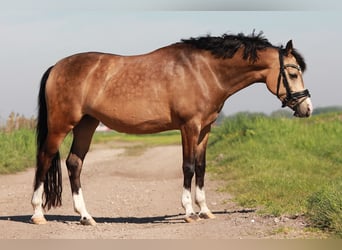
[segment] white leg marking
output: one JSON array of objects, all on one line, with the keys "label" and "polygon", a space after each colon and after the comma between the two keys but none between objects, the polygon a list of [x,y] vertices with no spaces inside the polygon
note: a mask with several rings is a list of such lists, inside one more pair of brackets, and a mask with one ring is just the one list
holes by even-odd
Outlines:
[{"label": "white leg marking", "polygon": [[85,218],[91,218],[91,217],[87,211],[86,208],[85,203],[83,197],[82,189],[80,187],[78,194],[73,193],[73,203],[75,212],[79,213],[81,215],[82,219]]},{"label": "white leg marking", "polygon": [[196,187],[196,192],[195,197],[196,203],[200,208],[199,216],[200,218],[209,219],[214,219],[215,217],[208,208],[206,203],[205,192],[203,188],[202,189],[197,186]]},{"label": "white leg marking", "polygon": [[92,226],[96,225],[96,224],[95,220],[91,217],[87,211],[83,197],[82,189],[80,187],[78,194],[73,193],[73,198],[74,210],[81,215],[81,221],[80,219],[81,224],[86,225],[92,225]]},{"label": "white leg marking", "polygon": [[184,188],[183,187],[182,201],[182,205],[185,210],[186,217],[187,216],[191,216],[189,215],[194,214],[194,211],[192,205],[191,192],[188,190]]},{"label": "white leg marking", "polygon": [[209,210],[206,203],[205,192],[203,188],[202,189],[197,186],[196,185],[196,190],[195,197],[196,203],[200,208],[200,214],[203,213],[207,213],[211,211]]},{"label": "white leg marking", "polygon": [[33,213],[32,219],[35,218],[40,218],[44,217],[42,205],[43,199],[42,201],[42,197],[44,189],[44,183],[41,183],[37,190],[34,191],[31,202],[32,205],[34,210],[34,215]]}]

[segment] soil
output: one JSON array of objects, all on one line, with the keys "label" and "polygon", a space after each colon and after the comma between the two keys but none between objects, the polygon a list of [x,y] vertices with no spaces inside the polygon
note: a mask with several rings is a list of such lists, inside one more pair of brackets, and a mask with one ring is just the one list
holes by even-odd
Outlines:
[{"label": "soil", "polygon": [[294,218],[265,216],[259,215],[255,209],[242,208],[233,203],[229,194],[216,191],[221,183],[207,175],[206,180],[207,204],[217,218],[191,223],[187,223],[183,221],[184,211],[180,202],[182,190],[181,151],[181,146],[161,146],[147,149],[137,155],[126,154],[125,148],[112,148],[105,145],[95,145],[86,157],[81,178],[83,192],[88,211],[97,222],[97,226],[84,226],[79,223],[79,217],[73,210],[70,188],[65,166],[63,162],[63,206],[47,211],[46,216],[48,223],[44,225],[34,225],[29,223],[33,211],[30,202],[32,193],[34,172],[33,168],[17,174],[0,176],[0,239],[7,239],[177,239],[222,239],[291,238],[316,238],[321,236],[307,230],[304,218],[300,216]]}]

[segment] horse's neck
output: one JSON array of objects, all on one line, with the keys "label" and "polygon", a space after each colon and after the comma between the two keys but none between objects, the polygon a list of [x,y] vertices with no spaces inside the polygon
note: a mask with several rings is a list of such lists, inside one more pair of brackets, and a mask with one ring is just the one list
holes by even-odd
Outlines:
[{"label": "horse's neck", "polygon": [[242,89],[247,87],[255,83],[261,82],[266,83],[266,78],[270,69],[274,68],[277,61],[278,55],[273,51],[265,51],[267,50],[258,52],[258,60],[255,62],[251,62],[247,60],[242,59],[241,53],[237,52],[233,58],[229,59],[216,59],[215,66],[217,74],[223,89],[226,91],[226,98]]}]

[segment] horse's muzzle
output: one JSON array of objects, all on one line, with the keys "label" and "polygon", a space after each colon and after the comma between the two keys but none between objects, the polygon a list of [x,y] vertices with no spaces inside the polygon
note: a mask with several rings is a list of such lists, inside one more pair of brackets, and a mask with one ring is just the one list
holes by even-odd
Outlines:
[{"label": "horse's muzzle", "polygon": [[310,98],[308,97],[306,98],[300,102],[292,109],[296,112],[294,112],[294,116],[303,118],[306,117],[310,117],[312,113],[313,109],[312,103]]}]

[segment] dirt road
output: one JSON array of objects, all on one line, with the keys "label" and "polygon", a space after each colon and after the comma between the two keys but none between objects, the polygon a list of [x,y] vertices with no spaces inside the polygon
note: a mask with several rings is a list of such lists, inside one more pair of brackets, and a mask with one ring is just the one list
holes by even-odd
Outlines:
[{"label": "dirt road", "polygon": [[105,146],[96,145],[88,154],[82,171],[82,186],[88,211],[98,223],[95,227],[79,225],[79,217],[73,210],[69,182],[67,177],[65,164],[63,167],[63,206],[59,208],[48,211],[46,217],[49,222],[45,225],[35,225],[28,223],[33,211],[30,203],[34,173],[33,169],[14,175],[0,176],[0,239],[48,239],[52,238],[93,239],[192,239],[196,238],[221,239],[266,238],[315,238],[314,234],[306,232],[303,218],[290,219],[259,216],[254,210],[240,208],[230,201],[229,195],[215,191],[220,184],[206,176],[206,188],[208,205],[217,217],[212,220],[202,220],[195,223],[185,223],[182,219],[184,211],[181,206],[180,201],[182,191],[181,146],[167,146],[151,148],[136,156],[125,155],[125,149],[111,149]]}]

